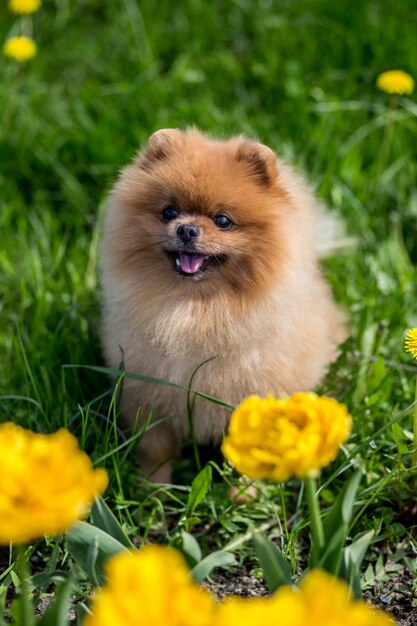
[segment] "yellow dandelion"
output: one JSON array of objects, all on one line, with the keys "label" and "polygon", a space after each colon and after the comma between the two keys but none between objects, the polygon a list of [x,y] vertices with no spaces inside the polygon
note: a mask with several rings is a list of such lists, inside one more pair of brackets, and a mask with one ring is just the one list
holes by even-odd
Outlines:
[{"label": "yellow dandelion", "polygon": [[51,435],[37,434],[19,427],[12,422],[0,424],[0,545],[6,545],[10,542],[23,543],[41,537],[45,534],[57,535],[63,532],[88,513],[89,508],[96,495],[101,494],[105,491],[108,481],[107,472],[103,469],[94,469],[88,455],[80,450],[76,438],[63,428]]},{"label": "yellow dandelion", "polygon": [[213,624],[212,618],[215,610],[215,603],[209,592],[200,588],[193,582],[184,559],[175,549],[166,546],[147,545],[138,552],[127,552],[121,553],[109,560],[106,565],[107,581],[104,587],[98,590],[94,596],[91,609],[92,613],[86,617],[84,626],[209,626]]},{"label": "yellow dandelion", "polygon": [[350,587],[344,582],[320,570],[312,570],[301,583],[299,588],[286,586],[282,587],[271,597],[262,599],[244,599],[235,597],[228,599],[220,605],[216,619],[213,623],[217,626],[264,626],[268,624],[282,623],[288,626],[352,626],[394,626],[394,621],[381,611],[371,608],[363,601],[350,600]]},{"label": "yellow dandelion", "polygon": [[9,10],[15,13],[20,14],[30,14],[38,11],[41,5],[41,0],[9,0],[8,6]]},{"label": "yellow dandelion", "polygon": [[414,358],[417,359],[417,328],[413,328],[408,331],[408,332],[405,339],[405,349],[406,351],[411,353]]},{"label": "yellow dandelion", "polygon": [[391,70],[382,73],[377,77],[376,84],[379,89],[389,94],[411,94],[414,89],[414,81],[411,75],[401,70]]},{"label": "yellow dandelion", "polygon": [[16,36],[18,37],[13,37],[7,40],[6,41],[3,47],[3,51],[5,55],[19,62],[24,62],[30,59],[36,55],[37,49],[36,43],[31,38],[24,36]]},{"label": "yellow dandelion", "polygon": [[346,440],[351,430],[352,420],[345,405],[339,403],[332,398],[320,397],[313,393],[296,393],[288,398],[276,398],[271,395],[263,399],[256,396],[250,396],[241,403],[232,414],[229,431],[222,445],[223,454],[227,457],[240,473],[253,478],[261,478],[278,482],[285,481],[293,476],[304,478],[316,476],[321,468],[327,465],[336,458],[341,444]]}]

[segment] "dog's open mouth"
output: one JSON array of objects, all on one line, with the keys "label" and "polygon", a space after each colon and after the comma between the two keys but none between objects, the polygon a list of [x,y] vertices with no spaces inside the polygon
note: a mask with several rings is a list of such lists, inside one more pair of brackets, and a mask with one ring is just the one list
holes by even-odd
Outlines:
[{"label": "dog's open mouth", "polygon": [[217,256],[204,255],[196,253],[179,251],[177,252],[170,252],[169,255],[173,262],[175,271],[183,276],[190,277],[200,277],[209,269],[219,267],[226,259],[226,255],[215,255]]}]

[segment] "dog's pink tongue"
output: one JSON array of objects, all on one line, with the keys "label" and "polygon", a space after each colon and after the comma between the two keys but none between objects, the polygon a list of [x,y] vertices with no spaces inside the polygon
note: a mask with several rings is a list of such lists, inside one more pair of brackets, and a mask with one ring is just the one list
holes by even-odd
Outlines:
[{"label": "dog's pink tongue", "polygon": [[184,252],[180,252],[179,255],[181,270],[186,273],[192,274],[197,272],[201,267],[204,261],[204,255],[186,253]]}]

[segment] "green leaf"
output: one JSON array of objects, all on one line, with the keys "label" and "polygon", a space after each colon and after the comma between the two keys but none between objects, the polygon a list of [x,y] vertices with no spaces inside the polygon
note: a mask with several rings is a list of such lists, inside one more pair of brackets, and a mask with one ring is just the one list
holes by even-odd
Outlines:
[{"label": "green leaf", "polygon": [[368,377],[367,375],[370,367],[369,360],[369,356],[372,354],[374,342],[378,327],[376,323],[372,323],[367,326],[363,333],[361,344],[361,350],[365,358],[363,359],[357,379],[356,387],[353,396],[353,403],[355,406],[360,404],[367,394]]},{"label": "green leaf", "polygon": [[233,411],[234,407],[229,404],[215,398],[204,393],[198,391],[166,380],[128,372],[121,370],[100,366],[94,366],[78,364],[64,364],[63,368],[81,368],[95,371],[117,377],[122,375],[126,378],[175,388],[190,392],[209,401],[210,402],[227,409]]},{"label": "green leaf", "polygon": [[266,581],[271,594],[281,586],[285,584],[292,584],[292,569],[291,565],[278,548],[268,539],[260,533],[256,533],[253,538],[254,546]]},{"label": "green leaf", "polygon": [[[16,587],[17,597],[13,602],[10,613],[14,619],[16,624],[20,626],[34,626],[35,622],[35,617],[33,604],[32,583],[30,574],[29,563],[30,556],[34,548],[27,548],[22,544],[16,545],[17,560],[15,564],[18,574],[12,571],[11,576]],[[15,581],[19,581],[17,585]]]},{"label": "green leaf", "polygon": [[54,602],[43,617],[37,622],[37,626],[68,626],[69,623],[68,618],[68,614],[71,598],[71,594],[74,584],[74,580],[70,577],[57,588]]},{"label": "green leaf", "polygon": [[14,619],[12,623],[18,626],[35,626],[35,615],[32,608],[30,609],[23,599],[22,595],[20,595],[12,601],[10,612],[10,616]]},{"label": "green leaf", "polygon": [[97,569],[97,561],[99,552],[98,545],[98,540],[95,536],[88,547],[86,557],[86,571],[89,576],[90,580],[94,586],[99,586],[98,574]]},{"label": "green leaf", "polygon": [[191,530],[193,527],[201,522],[201,518],[195,516],[191,516],[193,517],[190,517],[184,521],[183,520],[184,518],[181,519],[181,521],[184,525],[187,532]]},{"label": "green leaf", "polygon": [[356,599],[362,599],[362,592],[360,578],[360,573],[359,569],[350,563],[346,570],[343,570],[343,574],[340,572],[340,578],[343,578],[348,583],[352,596]]},{"label": "green leaf", "polygon": [[409,569],[410,569],[413,574],[417,575],[417,558],[413,559],[407,556],[404,556],[403,558],[405,563]]},{"label": "green leaf", "polygon": [[103,499],[98,497],[95,500],[91,513],[94,525],[103,530],[127,548],[135,549],[134,545],[126,534],[115,516]]},{"label": "green leaf", "polygon": [[359,469],[352,477],[350,481],[347,483],[342,501],[341,512],[343,521],[347,524],[349,524],[352,518],[356,495],[362,475],[362,473]]},{"label": "green leaf", "polygon": [[187,532],[183,531],[181,532],[182,544],[182,550],[187,560],[191,568],[202,559],[202,555],[200,547],[196,539],[190,534]]},{"label": "green leaf", "polygon": [[185,514],[188,518],[192,514],[205,497],[211,485],[212,479],[212,467],[208,464],[199,472],[192,482],[191,491],[188,497]]},{"label": "green leaf", "polygon": [[329,542],[325,544],[325,549],[320,559],[316,565],[317,568],[320,568],[333,573],[336,575],[338,571],[341,560],[343,546],[346,539],[347,529],[346,524],[341,524],[331,538]]},{"label": "green leaf", "polygon": [[392,424],[392,430],[394,435],[395,441],[399,454],[404,455],[408,453],[408,446],[405,442],[405,434],[403,430],[398,423],[394,423],[396,424]]},{"label": "green leaf", "polygon": [[354,563],[360,568],[361,565],[369,545],[375,534],[373,530],[367,532],[362,535],[357,539],[350,544],[345,550],[345,554],[349,555],[349,559]]},{"label": "green leaf", "polygon": [[13,568],[15,567],[15,563],[12,563],[10,566],[1,573],[0,574],[0,578],[1,586],[8,586],[10,583],[12,579],[11,572],[13,572]]},{"label": "green leaf", "polygon": [[384,360],[379,356],[374,362],[370,364],[367,374],[367,394],[370,395],[380,387],[383,381],[387,375],[387,369],[385,365]]},{"label": "green leaf", "polygon": [[67,576],[63,571],[56,570],[52,572],[41,572],[32,576],[32,584],[34,588],[38,589],[40,588],[44,590],[52,584],[56,584],[61,583],[65,581]]},{"label": "green leaf", "polygon": [[126,551],[126,547],[110,535],[99,528],[84,522],[79,522],[66,533],[66,546],[70,555],[90,578],[92,582],[104,583],[105,577],[103,566],[106,560],[122,551]]},{"label": "green leaf", "polygon": [[361,471],[358,470],[345,485],[337,497],[324,520],[323,525],[326,549],[317,566],[337,576],[342,562],[342,554],[348,531],[349,524],[352,518],[353,514],[355,499],[361,477]]},{"label": "green leaf", "polygon": [[373,530],[371,530],[361,536],[344,549],[343,554],[343,560],[340,572],[340,577],[346,579],[356,598],[362,598],[362,592],[360,580],[360,569],[365,555],[371,541],[375,534]]},{"label": "green leaf", "polygon": [[232,553],[224,551],[215,551],[200,561],[191,571],[192,576],[195,582],[199,583],[206,579],[214,568],[217,567],[234,564],[236,560],[234,555]]},{"label": "green leaf", "polygon": [[345,485],[339,494],[323,521],[324,534],[326,543],[330,541],[332,537],[339,527],[341,523],[348,524],[352,516],[354,501],[361,477],[361,473],[359,469]]}]

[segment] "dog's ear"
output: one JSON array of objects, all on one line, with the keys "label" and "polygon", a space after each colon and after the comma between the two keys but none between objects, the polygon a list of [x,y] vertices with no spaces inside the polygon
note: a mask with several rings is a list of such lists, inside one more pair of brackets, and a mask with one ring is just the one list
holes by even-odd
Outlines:
[{"label": "dog's ear", "polygon": [[178,142],[182,134],[180,130],[176,129],[162,129],[152,134],[144,151],[141,156],[141,165],[146,169],[150,167],[159,161],[166,159],[174,149],[175,146]]},{"label": "dog's ear", "polygon": [[275,178],[277,173],[276,166],[276,156],[272,150],[263,144],[243,138],[237,149],[235,157],[236,161],[245,165],[251,175],[255,177],[260,184],[265,185],[269,185]]}]

